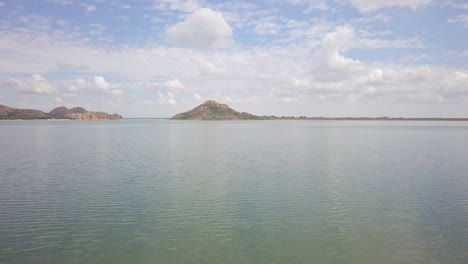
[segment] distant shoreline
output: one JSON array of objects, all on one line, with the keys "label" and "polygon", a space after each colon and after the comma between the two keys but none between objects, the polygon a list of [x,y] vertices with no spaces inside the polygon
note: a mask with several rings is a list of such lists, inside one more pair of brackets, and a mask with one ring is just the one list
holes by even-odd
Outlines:
[{"label": "distant shoreline", "polygon": [[13,121],[17,122],[20,121],[117,121],[115,120],[105,119],[101,119],[97,120],[93,119],[85,120],[87,119],[0,119],[0,122],[9,121]]},{"label": "distant shoreline", "polygon": [[[302,121],[449,121],[468,122],[468,118],[382,118],[362,117],[360,118],[352,117],[304,117],[306,118],[300,117],[294,118],[290,117],[279,117],[275,118],[254,120],[245,119],[235,120],[192,120],[186,119],[192,121],[295,121],[293,120]],[[107,120],[90,120],[56,119],[0,119],[0,122],[11,121],[17,122],[20,121],[109,121]],[[134,118],[123,118],[123,120],[173,120],[175,119],[167,118],[138,117]],[[174,120],[177,121],[182,121],[180,120]]]},{"label": "distant shoreline", "polygon": [[385,116],[369,117],[364,116],[356,117],[347,116],[343,117],[326,117],[322,116],[308,117],[304,115],[296,116],[255,115],[247,112],[239,112],[231,108],[226,104],[222,104],[212,100],[207,100],[206,102],[186,112],[179,113],[173,116],[170,120],[300,120],[323,121],[468,121],[468,118],[458,117],[442,118],[444,117],[391,117]]},{"label": "distant shoreline", "polygon": [[380,117],[378,118],[366,117],[314,117],[307,117],[303,118],[286,118],[270,119],[273,120],[305,120],[328,121],[468,121],[468,118],[408,118],[398,117],[394,118],[388,117]]},{"label": "distant shoreline", "polygon": [[[303,118],[299,117],[295,118],[289,117],[280,118],[282,117],[277,117],[277,118],[253,120],[251,121],[270,121],[293,120],[298,120],[321,121],[468,121],[468,118],[404,118],[400,117],[396,118],[382,118],[362,117],[358,118],[354,117],[307,117]],[[158,118],[144,117],[140,118],[123,118],[126,119],[145,119],[172,120],[181,121],[176,119],[166,118]],[[228,120],[199,120],[185,119],[192,121],[249,121],[249,119],[232,120],[226,119]]]},{"label": "distant shoreline", "polygon": [[49,112],[44,112],[39,110],[31,109],[25,109],[15,108],[0,104],[0,120],[55,120],[59,121],[64,120],[119,120],[124,118],[118,114],[109,114],[101,111],[95,112],[91,112],[82,107],[74,107],[70,109],[64,106],[57,107]]},{"label": "distant shoreline", "polygon": [[0,119],[0,122],[7,121],[79,121],[81,120],[64,119]]}]

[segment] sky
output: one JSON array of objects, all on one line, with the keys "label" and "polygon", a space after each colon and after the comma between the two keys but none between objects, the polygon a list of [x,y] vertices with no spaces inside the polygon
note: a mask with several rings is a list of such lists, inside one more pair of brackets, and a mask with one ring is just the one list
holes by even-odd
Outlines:
[{"label": "sky", "polygon": [[259,115],[298,116],[468,117],[468,0],[287,0],[226,1],[216,0],[28,0],[20,1],[0,0],[0,104],[21,108],[30,108],[48,111],[58,106],[82,106],[90,110],[118,113],[126,117],[169,117],[197,106],[209,99],[227,104],[236,110]]}]

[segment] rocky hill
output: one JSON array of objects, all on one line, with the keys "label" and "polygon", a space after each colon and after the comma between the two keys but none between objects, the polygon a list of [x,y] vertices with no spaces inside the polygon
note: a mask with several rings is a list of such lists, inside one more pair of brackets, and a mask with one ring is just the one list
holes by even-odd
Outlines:
[{"label": "rocky hill", "polygon": [[28,109],[20,109],[9,107],[4,105],[0,105],[0,119],[14,120],[18,119],[22,120],[45,119],[61,119],[84,120],[116,120],[123,119],[123,117],[117,114],[112,114],[112,115],[102,112],[88,112],[85,108],[81,107],[77,107],[69,109],[64,106],[58,107],[47,113],[38,110]]},{"label": "rocky hill", "polygon": [[71,114],[83,114],[88,112],[85,108],[81,107],[76,107],[69,109],[68,108],[64,106],[59,106],[61,107],[58,107],[49,112],[50,115],[58,117],[65,117]]},{"label": "rocky hill", "polygon": [[74,113],[67,115],[67,118],[74,120],[118,120],[123,119],[121,115],[115,114],[110,114],[103,112],[87,112],[85,113]]},{"label": "rocky hill", "polygon": [[265,118],[244,112],[238,112],[232,109],[226,104],[221,104],[213,100],[209,100],[201,105],[189,111],[175,115],[172,119],[177,120],[258,120]]},{"label": "rocky hill", "polygon": [[0,119],[46,119],[50,118],[47,114],[43,112],[38,110],[28,109],[20,109],[9,107],[4,105],[0,105]]},{"label": "rocky hill", "polygon": [[76,107],[69,109],[65,106],[61,106],[56,108],[49,112],[49,115],[55,118],[60,118],[76,120],[119,120],[124,118],[116,113],[111,115],[107,113],[103,112],[88,112],[85,108],[81,107]]}]

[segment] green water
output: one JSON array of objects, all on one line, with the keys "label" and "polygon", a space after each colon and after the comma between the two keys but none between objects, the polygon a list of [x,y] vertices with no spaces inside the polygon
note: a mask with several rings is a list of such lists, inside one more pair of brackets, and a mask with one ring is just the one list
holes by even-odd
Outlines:
[{"label": "green water", "polygon": [[121,121],[69,122],[28,121],[20,122],[0,122],[0,264],[30,263],[257,263],[261,264],[286,263],[468,263],[468,122],[286,121],[210,121],[125,120]]}]

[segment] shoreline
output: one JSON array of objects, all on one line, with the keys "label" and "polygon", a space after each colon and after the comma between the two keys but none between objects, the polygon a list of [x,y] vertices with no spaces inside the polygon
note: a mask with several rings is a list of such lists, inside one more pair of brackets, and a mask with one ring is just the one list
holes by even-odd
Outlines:
[{"label": "shoreline", "polygon": [[0,119],[0,121],[72,121],[74,120],[66,119]]},{"label": "shoreline", "polygon": [[[168,118],[168,120],[183,121],[227,121],[440,121],[461,122],[468,122],[468,118],[366,118],[340,117],[336,118],[328,117],[322,117],[288,118],[283,118],[275,117],[277,118],[253,119],[176,119]],[[138,118],[132,118],[135,119],[140,119]]]},{"label": "shoreline", "polygon": [[[99,119],[95,120],[89,119],[90,120],[76,119],[0,119],[0,122],[5,121],[16,121],[14,122],[21,121],[117,121],[119,120],[106,119]],[[118,119],[120,120],[122,119]]]},{"label": "shoreline", "polygon": [[[211,120],[195,119],[183,119],[161,118],[153,118],[146,117],[142,118],[124,118],[120,120],[163,120],[186,121],[439,121],[462,122],[468,122],[468,118],[372,118],[364,117],[360,118],[348,117],[323,117],[289,118],[279,118],[251,119],[215,119]],[[69,119],[0,119],[0,122],[11,121],[15,122],[22,121],[116,121],[116,120],[109,119],[87,120]]]}]

